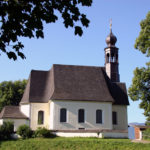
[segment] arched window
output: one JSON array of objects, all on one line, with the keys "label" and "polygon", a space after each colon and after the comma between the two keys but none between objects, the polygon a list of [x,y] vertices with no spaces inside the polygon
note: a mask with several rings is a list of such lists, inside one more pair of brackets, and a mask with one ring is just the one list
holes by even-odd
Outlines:
[{"label": "arched window", "polygon": [[66,122],[66,117],[67,115],[66,114],[67,112],[65,108],[61,108],[60,111],[60,122]]},{"label": "arched window", "polygon": [[113,111],[112,114],[112,121],[115,126],[117,123],[117,112]]},{"label": "arched window", "polygon": [[78,114],[78,122],[80,123],[84,123],[85,119],[84,114],[84,109],[79,109]]},{"label": "arched window", "polygon": [[106,62],[107,63],[109,63],[109,53],[107,53]]},{"label": "arched window", "polygon": [[38,124],[41,125],[39,124],[44,124],[44,111],[39,111],[38,114]]},{"label": "arched window", "polygon": [[111,56],[111,62],[114,62],[114,53],[112,53]]},{"label": "arched window", "polygon": [[102,124],[102,110],[96,110],[96,123],[98,123]]}]

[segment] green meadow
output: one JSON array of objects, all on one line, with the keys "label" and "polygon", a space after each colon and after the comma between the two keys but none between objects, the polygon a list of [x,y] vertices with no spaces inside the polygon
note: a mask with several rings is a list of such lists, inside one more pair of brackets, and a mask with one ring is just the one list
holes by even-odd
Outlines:
[{"label": "green meadow", "polygon": [[128,139],[108,139],[90,138],[67,138],[58,137],[54,138],[34,138],[23,140],[22,139],[9,141],[0,141],[0,150],[150,150],[150,143],[148,144],[137,143],[133,143]]}]

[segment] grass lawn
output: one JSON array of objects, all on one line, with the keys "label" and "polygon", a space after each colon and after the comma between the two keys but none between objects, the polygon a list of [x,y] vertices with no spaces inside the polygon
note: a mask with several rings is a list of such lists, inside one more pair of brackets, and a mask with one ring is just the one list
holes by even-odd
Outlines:
[{"label": "grass lawn", "polygon": [[150,144],[135,143],[131,143],[130,140],[126,139],[108,139],[90,138],[67,138],[57,137],[55,138],[49,139],[39,138],[23,140],[20,139],[15,141],[0,141],[0,150],[150,150]]}]

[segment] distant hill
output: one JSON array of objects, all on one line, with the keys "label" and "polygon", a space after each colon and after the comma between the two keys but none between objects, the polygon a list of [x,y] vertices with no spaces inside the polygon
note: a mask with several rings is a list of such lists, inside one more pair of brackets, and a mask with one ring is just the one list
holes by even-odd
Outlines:
[{"label": "distant hill", "polygon": [[137,125],[141,126],[145,126],[145,123],[132,122],[132,123],[127,124],[130,126]]}]

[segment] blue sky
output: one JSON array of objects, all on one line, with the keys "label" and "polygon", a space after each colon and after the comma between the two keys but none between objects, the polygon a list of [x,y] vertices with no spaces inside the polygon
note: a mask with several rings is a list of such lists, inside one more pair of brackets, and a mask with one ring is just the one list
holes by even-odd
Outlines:
[{"label": "blue sky", "polygon": [[[23,38],[21,39],[25,46],[24,51],[23,51],[27,58],[26,60],[19,59],[16,61],[10,60],[4,55],[6,54],[1,54],[0,59],[1,72],[0,77],[0,82],[12,80],[12,81],[17,80],[27,79],[31,70],[49,70],[53,64],[66,64],[77,65],[100,66],[104,66],[104,49],[106,46],[105,39],[109,33],[109,21],[111,17],[112,19],[113,25],[112,29],[118,40],[117,41],[116,45],[119,49],[119,69],[121,82],[126,82],[127,88],[130,86],[132,80],[133,74],[133,70],[137,67],[145,66],[145,64],[149,59],[138,51],[134,49],[134,44],[135,40],[139,33],[140,29],[140,21],[145,18],[146,15],[150,9],[150,0],[94,0],[92,7],[82,8],[81,9],[82,12],[86,13],[91,22],[89,28],[84,28],[84,33],[82,37],[74,36],[74,30],[70,28],[66,29],[63,24],[61,19],[55,23],[44,26],[45,39],[27,39]],[[143,110],[139,109],[139,102],[132,102],[130,99],[130,105],[128,108],[128,122],[145,122],[145,118],[143,114]]]}]

